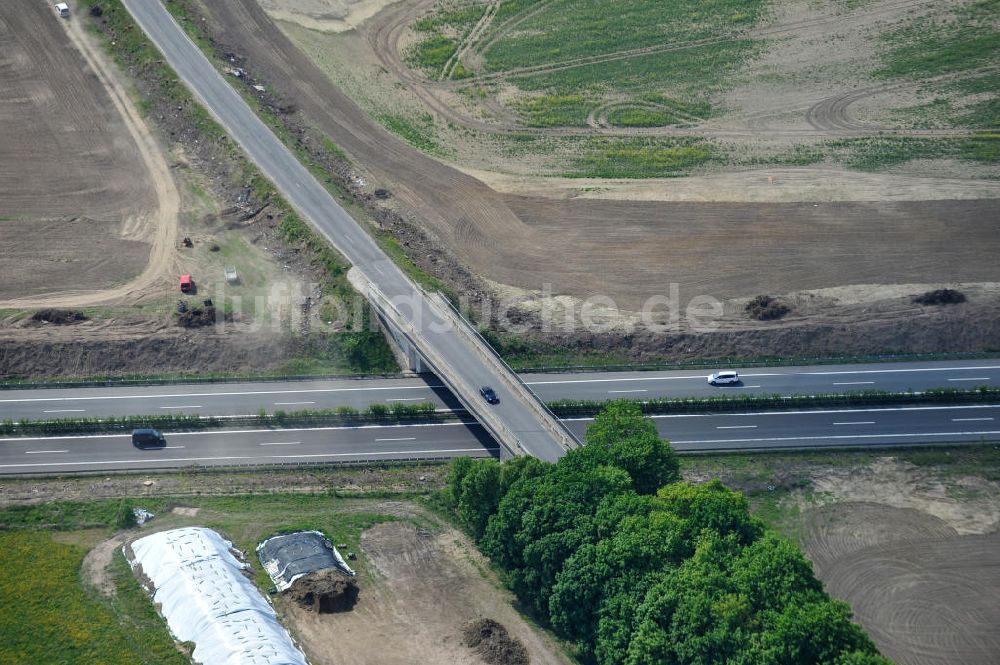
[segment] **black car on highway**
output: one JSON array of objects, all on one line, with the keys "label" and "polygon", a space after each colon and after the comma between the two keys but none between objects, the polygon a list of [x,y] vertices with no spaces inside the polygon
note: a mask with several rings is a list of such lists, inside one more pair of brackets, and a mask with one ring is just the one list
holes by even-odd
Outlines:
[{"label": "black car on highway", "polygon": [[490,404],[498,404],[500,400],[495,391],[489,386],[484,386],[480,388],[480,392],[484,399]]}]

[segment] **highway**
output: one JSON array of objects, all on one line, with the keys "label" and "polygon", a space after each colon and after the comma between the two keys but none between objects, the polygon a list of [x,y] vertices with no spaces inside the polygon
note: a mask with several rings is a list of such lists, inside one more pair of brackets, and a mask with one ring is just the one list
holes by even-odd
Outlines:
[{"label": "highway", "polygon": [[[262,408],[268,413],[349,406],[362,409],[374,403],[388,404],[432,402],[440,408],[461,408],[440,381],[431,375],[412,378],[186,384],[97,388],[73,388],[0,391],[0,420],[72,418],[180,413],[215,416],[256,414]],[[618,398],[693,397],[745,393],[794,395],[844,392],[854,390],[920,391],[932,388],[968,388],[986,384],[1000,387],[1000,360],[836,365],[748,369],[741,372],[742,385],[715,387],[706,384],[707,371],[547,374],[525,374],[521,377],[542,400],[575,399],[601,400]]]},{"label": "highway", "polygon": [[[413,459],[446,459],[458,456],[497,456],[499,451],[481,425],[453,422],[436,424],[289,429],[227,430],[167,434],[168,447],[158,450],[137,450],[131,446],[129,435],[11,438],[0,439],[0,474],[49,473],[180,468],[194,466],[296,464]],[[789,412],[654,416],[658,430],[680,452],[773,450],[795,448],[881,447],[1000,441],[1000,405],[977,405],[855,409],[837,409]],[[567,420],[570,429],[582,436],[591,418]]]},{"label": "highway", "polygon": [[[555,460],[565,452],[560,434],[546,426],[560,427],[526,391],[512,389],[495,365],[486,360],[485,352],[454,326],[451,315],[433,304],[371,238],[252,110],[183,31],[159,0],[122,0],[125,7],[188,88],[297,211],[317,229],[388,302],[390,308],[414,333],[414,343],[424,358],[463,401],[466,407],[499,438],[542,459]],[[479,387],[490,384],[501,398],[501,404],[489,408],[478,398]]]}]

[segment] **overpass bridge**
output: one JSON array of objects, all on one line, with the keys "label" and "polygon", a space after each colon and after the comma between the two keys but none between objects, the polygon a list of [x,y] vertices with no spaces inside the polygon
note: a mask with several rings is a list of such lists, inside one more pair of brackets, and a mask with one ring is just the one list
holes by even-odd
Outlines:
[{"label": "overpass bridge", "polygon": [[[553,462],[579,442],[545,407],[532,391],[510,370],[468,323],[438,295],[425,293],[396,266],[363,229],[269,129],[184,32],[159,0],[123,0],[123,4],[188,88],[297,211],[352,264],[351,281],[369,301],[416,366],[422,364],[430,368],[501,445],[507,455],[528,454]],[[493,386],[501,403],[490,406],[479,395],[480,386]]]}]

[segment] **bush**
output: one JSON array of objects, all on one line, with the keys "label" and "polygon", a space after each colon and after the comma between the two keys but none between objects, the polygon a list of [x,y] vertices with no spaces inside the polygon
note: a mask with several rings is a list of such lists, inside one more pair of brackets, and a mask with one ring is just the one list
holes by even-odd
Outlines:
[{"label": "bush", "polygon": [[116,511],[115,518],[115,524],[118,528],[127,529],[135,527],[137,522],[134,510],[134,506],[131,501],[123,500],[120,503]]},{"label": "bush", "polygon": [[745,311],[753,318],[761,321],[772,320],[776,320],[781,318],[791,311],[791,307],[779,301],[775,298],[767,295],[759,295],[748,303],[745,307]]},{"label": "bush", "polygon": [[49,308],[35,312],[30,318],[33,322],[42,322],[56,324],[56,325],[71,324],[88,320],[87,316],[80,311]]},{"label": "bush", "polygon": [[966,301],[966,297],[962,292],[951,289],[939,289],[926,292],[913,298],[913,303],[925,306],[962,303]]}]

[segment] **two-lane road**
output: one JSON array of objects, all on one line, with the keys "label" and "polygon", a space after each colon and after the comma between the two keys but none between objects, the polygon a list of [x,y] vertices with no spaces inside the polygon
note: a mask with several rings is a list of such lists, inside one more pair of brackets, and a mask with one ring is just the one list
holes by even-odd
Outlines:
[{"label": "two-lane road", "polygon": [[[460,406],[434,376],[411,378],[228,383],[0,391],[0,419],[43,419],[180,413],[217,416],[254,414],[263,408],[267,413],[348,406],[363,409],[375,403],[387,404],[431,402],[444,409]],[[984,385],[1000,386],[1000,362],[994,360],[978,361],[816,366],[748,369],[741,373],[743,384],[716,388],[707,384],[705,371],[550,374],[526,374],[521,376],[542,400],[577,399],[599,400],[628,398],[640,400],[661,397],[693,397],[744,393],[792,395],[847,392],[856,390],[917,391],[943,387],[966,388]]]},{"label": "two-lane road", "polygon": [[[0,439],[0,474],[70,472],[241,465],[296,464],[413,459],[446,459],[458,456],[496,456],[499,451],[479,425],[451,422],[438,424],[212,431],[167,434],[168,447],[160,450],[137,450],[130,445],[129,435],[12,438]],[[1000,405],[976,405],[859,409],[838,409],[792,412],[711,414],[654,416],[660,434],[680,452],[742,451],[802,448],[858,448],[1000,441]],[[582,436],[591,418],[566,421],[571,430]]]}]

